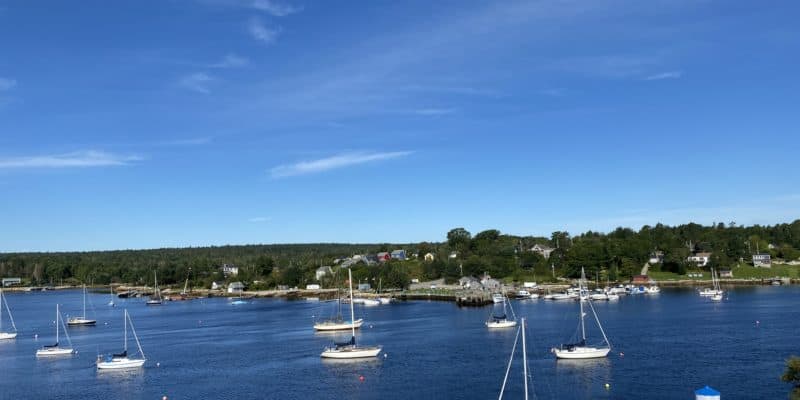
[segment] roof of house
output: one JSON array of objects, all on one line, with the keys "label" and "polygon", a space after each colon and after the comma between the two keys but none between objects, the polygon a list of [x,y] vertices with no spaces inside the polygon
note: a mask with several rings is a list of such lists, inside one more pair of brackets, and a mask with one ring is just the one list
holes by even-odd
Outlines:
[{"label": "roof of house", "polygon": [[397,249],[399,250],[394,250],[390,253],[393,255],[397,254],[401,254],[401,253],[405,254],[405,250],[401,249]]},{"label": "roof of house", "polygon": [[229,287],[234,288],[244,288],[244,284],[241,282],[237,281],[230,284]]},{"label": "roof of house", "polygon": [[331,272],[332,270],[330,266],[323,266],[316,269],[317,272]]},{"label": "roof of house", "polygon": [[386,252],[380,252],[376,255],[379,257],[384,257],[390,253]]},{"label": "roof of house", "polygon": [[709,257],[713,254],[710,252],[699,252],[693,255],[695,257]]},{"label": "roof of house", "polygon": [[555,250],[555,248],[550,247],[546,245],[536,243],[532,248],[532,250],[540,250],[544,251],[551,250]]}]

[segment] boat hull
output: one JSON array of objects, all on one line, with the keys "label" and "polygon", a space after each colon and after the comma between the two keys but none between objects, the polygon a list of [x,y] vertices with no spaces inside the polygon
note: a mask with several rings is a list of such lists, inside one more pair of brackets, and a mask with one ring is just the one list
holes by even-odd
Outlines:
[{"label": "boat hull", "polygon": [[96,325],[96,320],[87,319],[83,318],[71,318],[67,321],[67,325],[72,326],[92,326]]},{"label": "boat hull", "polygon": [[386,305],[390,304],[392,300],[390,298],[380,297],[382,298],[378,298],[378,300],[381,304]]},{"label": "boat hull", "polygon": [[97,362],[97,369],[102,370],[113,370],[126,369],[137,368],[142,367],[146,360],[144,359],[136,359],[121,358],[117,359],[112,359],[111,361]]},{"label": "boat hull", "polygon": [[36,357],[44,357],[65,356],[72,355],[75,351],[71,348],[63,348],[57,347],[59,348],[50,348],[40,349],[36,351]]},{"label": "boat hull", "polygon": [[558,359],[586,359],[606,357],[611,348],[578,347],[574,347],[570,349],[556,349],[558,348],[551,349]]},{"label": "boat hull", "polygon": [[340,323],[336,322],[326,322],[318,323],[314,325],[314,329],[320,331],[328,331],[345,330],[349,330],[354,328],[359,329],[363,323],[363,319],[358,319],[352,324],[349,322],[344,322]]},{"label": "boat hull", "polygon": [[349,359],[366,358],[377,357],[383,348],[380,347],[354,347],[334,348],[326,348],[321,354],[321,358],[338,359]]},{"label": "boat hull", "polygon": [[162,301],[158,300],[148,300],[145,304],[149,306],[162,305]]},{"label": "boat hull", "polygon": [[491,329],[508,328],[517,326],[517,322],[515,321],[488,321],[484,324],[486,324],[487,328]]},{"label": "boat hull", "polygon": [[368,299],[363,299],[363,305],[366,306],[377,306],[381,304],[382,303],[378,300]]},{"label": "boat hull", "polygon": [[0,340],[5,340],[14,339],[17,337],[17,333],[15,332],[11,333],[7,332],[0,332]]}]

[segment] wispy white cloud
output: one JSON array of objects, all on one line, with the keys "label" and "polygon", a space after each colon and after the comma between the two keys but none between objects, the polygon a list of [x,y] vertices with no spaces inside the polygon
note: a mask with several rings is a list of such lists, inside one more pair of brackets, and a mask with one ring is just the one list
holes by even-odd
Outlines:
[{"label": "wispy white cloud", "polygon": [[271,221],[272,218],[270,217],[255,217],[248,219],[248,222],[255,223],[262,223]]},{"label": "wispy white cloud", "polygon": [[140,156],[120,155],[94,150],[62,154],[0,158],[0,169],[45,168],[63,168],[117,166],[127,165],[142,159]]},{"label": "wispy white cloud", "polygon": [[682,77],[682,71],[670,71],[656,74],[645,77],[644,80],[651,81],[655,80],[674,79],[678,79]]},{"label": "wispy white cloud", "polygon": [[654,56],[640,55],[605,55],[601,56],[577,57],[560,59],[552,61],[544,67],[555,71],[581,75],[598,78],[610,78],[614,79],[625,78],[634,78],[642,75],[644,70],[654,65],[658,65],[658,57]]},{"label": "wispy white cloud", "polygon": [[436,116],[450,114],[454,113],[456,110],[453,108],[421,108],[423,109],[418,109],[411,111],[415,114],[425,116]]},{"label": "wispy white cloud", "polygon": [[17,81],[13,79],[5,78],[0,77],[0,91],[4,91],[9,90],[16,86],[17,82]]},{"label": "wispy white cloud", "polygon": [[277,38],[280,32],[280,28],[275,28],[267,27],[264,23],[260,18],[255,17],[250,19],[248,23],[248,31],[253,38],[265,44],[270,44],[274,42]]},{"label": "wispy white cloud", "polygon": [[209,67],[214,68],[238,68],[247,66],[251,63],[249,59],[235,54],[227,54],[222,60],[216,63],[210,64]]},{"label": "wispy white cloud", "polygon": [[271,169],[270,173],[273,178],[280,178],[301,175],[312,174],[345,167],[367,163],[399,158],[407,156],[414,152],[408,151],[399,151],[397,152],[359,152],[345,153],[325,158],[315,160],[298,162],[294,164],[282,165],[277,166]]},{"label": "wispy white cloud", "polygon": [[205,73],[195,73],[187,75],[183,77],[179,80],[179,85],[189,90],[195,91],[195,92],[207,94],[210,93],[209,85],[213,80],[213,78]]},{"label": "wispy white cloud", "polygon": [[252,5],[252,7],[258,10],[266,12],[274,16],[279,17],[283,17],[295,13],[302,11],[302,7],[297,7],[287,4],[271,0],[255,0]]}]

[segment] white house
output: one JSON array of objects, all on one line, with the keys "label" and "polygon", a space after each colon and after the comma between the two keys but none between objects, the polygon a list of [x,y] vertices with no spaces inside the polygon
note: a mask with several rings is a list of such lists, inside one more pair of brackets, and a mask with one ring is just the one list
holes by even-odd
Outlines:
[{"label": "white house", "polygon": [[656,251],[652,253],[651,254],[648,263],[652,265],[655,264],[662,263],[664,258],[664,253],[661,251]]},{"label": "white house", "polygon": [[236,266],[232,264],[223,264],[222,267],[222,271],[224,276],[234,276],[238,275],[239,268]]},{"label": "white house", "polygon": [[327,275],[332,274],[332,270],[330,266],[323,266],[318,268],[317,268],[315,272],[315,277],[317,281],[320,281],[323,277]]},{"label": "white house", "polygon": [[228,287],[228,293],[241,293],[243,292],[245,287],[243,283],[239,281],[231,283]]},{"label": "white house", "polygon": [[449,255],[450,260],[451,259],[453,259],[457,258],[458,254],[456,251],[452,251]]},{"label": "white house", "polygon": [[760,253],[762,254],[753,254],[752,259],[754,267],[758,267],[771,268],[771,258],[770,254],[766,254]]},{"label": "white house", "polygon": [[550,258],[550,254],[556,249],[545,245],[539,244],[535,244],[529,251],[537,253],[541,255],[546,259]]},{"label": "white house", "polygon": [[710,261],[711,252],[700,252],[690,255],[687,259],[688,262],[693,262],[699,267],[703,267],[707,266]]},{"label": "white house", "polygon": [[429,252],[424,255],[424,260],[428,262],[429,262],[433,261],[435,257],[434,254],[433,254]]},{"label": "white house", "polygon": [[470,276],[468,277],[461,277],[459,280],[459,285],[464,288],[469,289],[481,289],[482,287],[480,281],[476,278]]}]

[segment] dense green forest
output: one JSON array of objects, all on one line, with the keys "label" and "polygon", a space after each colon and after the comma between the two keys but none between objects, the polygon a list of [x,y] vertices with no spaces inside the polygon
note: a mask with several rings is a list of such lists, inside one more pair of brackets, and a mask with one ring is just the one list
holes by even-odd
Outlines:
[{"label": "dense green forest", "polygon": [[[711,261],[707,267],[727,267],[741,261],[747,262],[755,251],[769,252],[774,259],[794,260],[800,256],[800,219],[791,223],[768,226],[739,226],[734,223],[716,223],[708,227],[693,223],[671,227],[660,224],[639,229],[619,228],[609,233],[587,232],[573,237],[567,232],[553,232],[550,237],[512,236],[492,229],[473,234],[462,228],[451,229],[442,242],[428,242],[405,244],[338,244],[248,245],[193,248],[50,253],[0,253],[0,277],[22,277],[29,284],[74,284],[82,282],[100,284],[117,283],[152,284],[153,271],[157,271],[160,283],[167,285],[181,284],[188,276],[194,287],[209,287],[212,281],[225,281],[220,268],[224,263],[239,266],[239,274],[235,279],[246,283],[251,288],[272,288],[278,285],[296,286],[315,282],[314,271],[321,265],[334,265],[334,259],[404,248],[409,255],[419,254],[405,261],[394,260],[378,265],[354,264],[354,275],[359,281],[382,282],[385,288],[406,287],[412,278],[423,280],[443,278],[452,281],[461,276],[488,274],[517,281],[528,279],[548,280],[557,277],[576,277],[583,266],[591,276],[623,281],[638,273],[654,251],[664,252],[664,262],[653,266],[654,270],[668,271],[682,274],[697,267],[685,260],[694,252],[712,252]],[[555,248],[547,259],[530,250],[536,243]],[[422,260],[427,252],[435,255],[432,261]],[[322,285],[332,285],[331,278],[326,278]]]}]

